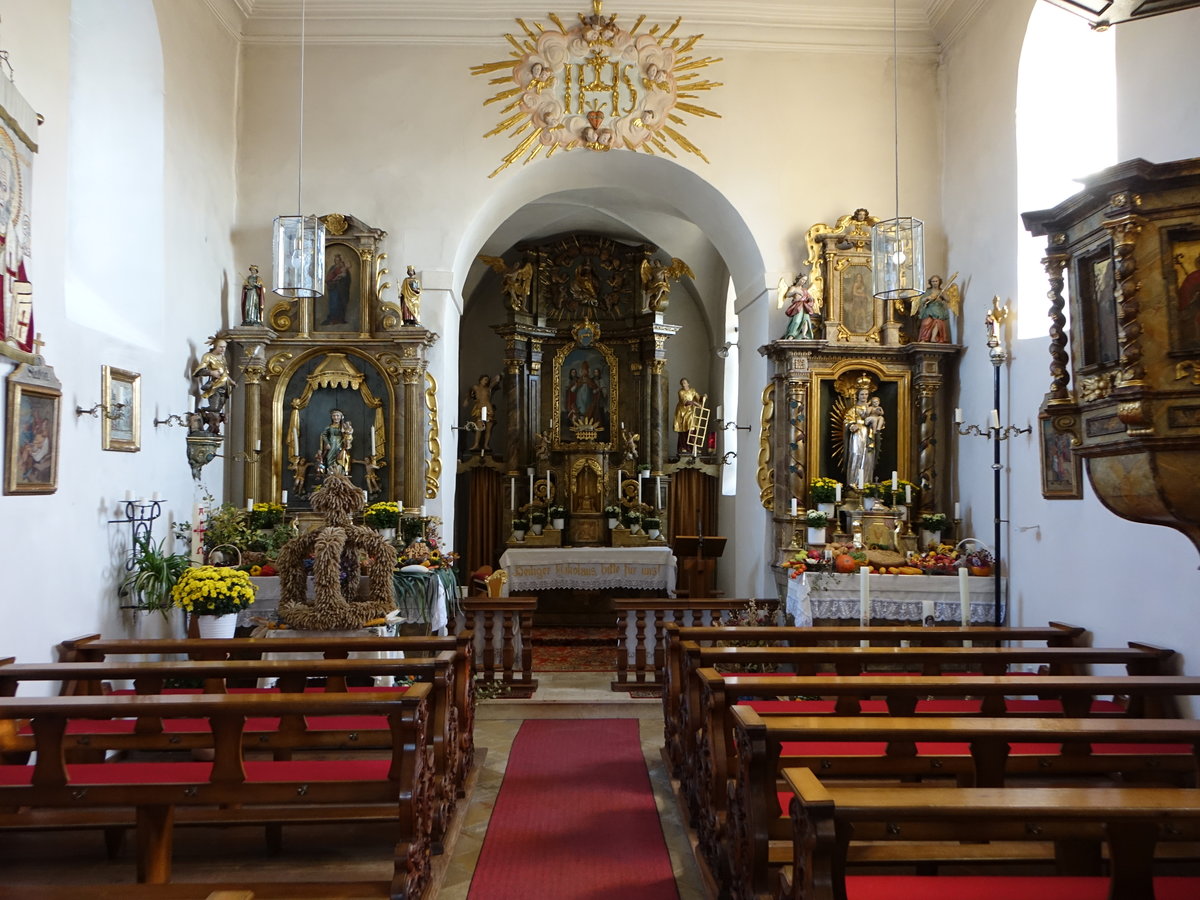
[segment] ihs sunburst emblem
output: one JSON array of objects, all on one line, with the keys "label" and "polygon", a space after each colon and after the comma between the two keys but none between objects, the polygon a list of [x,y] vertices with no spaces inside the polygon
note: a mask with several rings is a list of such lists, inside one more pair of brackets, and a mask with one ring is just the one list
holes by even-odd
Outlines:
[{"label": "ihs sunburst emblem", "polygon": [[474,76],[504,72],[489,82],[500,88],[484,104],[503,103],[501,122],[484,137],[502,134],[519,141],[489,178],[523,157],[525,164],[544,153],[583,148],[599,151],[626,149],[675,157],[674,146],[708,161],[702,152],[679,131],[684,115],[720,117],[717,113],[693,102],[700,93],[722,85],[702,78],[701,71],[721,59],[691,55],[702,35],[675,37],[681,18],[663,31],[656,25],[638,34],[646,16],[640,16],[628,32],[617,24],[617,16],[602,16],[602,0],[593,0],[593,15],[579,15],[579,24],[569,29],[555,13],[547,16],[558,30],[516,19],[525,36],[504,35],[514,49],[507,59],[472,67]]}]

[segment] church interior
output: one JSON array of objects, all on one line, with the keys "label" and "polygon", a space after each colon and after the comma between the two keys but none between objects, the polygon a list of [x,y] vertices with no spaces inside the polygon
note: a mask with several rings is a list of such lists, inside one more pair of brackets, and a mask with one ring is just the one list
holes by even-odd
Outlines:
[{"label": "church interior", "polygon": [[[385,702],[395,755],[405,728],[432,744],[427,772],[409,773],[432,800],[414,813],[405,878],[394,839],[374,858],[333,862],[356,881],[391,880],[382,896],[511,897],[534,885],[471,882],[499,852],[488,820],[534,747],[534,722],[634,720],[627,742],[667,868],[607,896],[824,898],[821,876],[845,878],[844,846],[818,871],[757,860],[753,824],[791,854],[789,813],[747,825],[736,774],[721,786],[719,769],[752,754],[743,715],[728,714],[728,746],[712,749],[697,718],[707,672],[801,672],[784,652],[717,663],[722,636],[694,634],[694,656],[672,674],[665,621],[695,603],[697,629],[774,603],[770,627],[813,627],[812,638],[768,637],[807,650],[827,627],[880,630],[852,641],[922,643],[902,627],[989,627],[955,650],[1027,651],[1023,671],[1107,678],[1105,694],[1148,717],[1174,677],[1173,728],[1193,724],[1200,632],[1200,402],[1200,4],[1013,0],[582,1],[553,8],[503,0],[0,0],[0,199],[4,199],[0,374],[5,378],[0,545],[11,577],[0,612],[0,792],[37,787],[72,725],[50,701],[73,691],[113,720],[184,715],[182,699],[117,715],[112,685],[154,694],[118,656],[139,640],[138,664],[175,662],[210,610],[200,573],[258,592],[254,608],[235,600],[236,639],[274,637],[280,653],[227,661],[245,684],[265,684],[287,640],[392,629],[421,685]],[[67,875],[35,860],[69,829],[43,823],[28,833],[15,801],[0,799],[0,822],[31,891],[114,879],[100,856]],[[172,887],[246,879],[263,898],[289,865],[193,875],[184,835],[205,816],[180,801]],[[137,880],[166,889],[172,850],[144,800],[135,819],[104,821],[136,830]],[[247,697],[207,697],[187,714],[210,717],[217,761],[264,715]],[[619,661],[605,670],[538,669],[545,633],[605,648],[616,621]],[[1157,897],[1200,896],[1200,849],[1155,867]],[[350,659],[314,660],[310,678],[378,678],[385,645],[362,643]],[[439,683],[465,654],[499,686],[497,696]],[[54,665],[115,666],[102,693],[48,677]],[[781,790],[814,791],[807,767],[764,775]],[[329,691],[328,715],[367,716],[352,692]],[[1200,848],[1200,802],[1188,794],[1183,828]],[[211,687],[218,662],[200,653],[194,678]],[[84,634],[115,642],[109,656],[72,640]],[[1196,788],[1196,772],[1171,762],[1181,792]],[[282,721],[315,713],[281,696]],[[1071,870],[1121,881],[1118,866]],[[1200,744],[1162,724],[1157,740]],[[859,899],[896,895],[860,880]],[[133,579],[158,561],[179,571]],[[778,697],[748,678],[748,697]]]}]

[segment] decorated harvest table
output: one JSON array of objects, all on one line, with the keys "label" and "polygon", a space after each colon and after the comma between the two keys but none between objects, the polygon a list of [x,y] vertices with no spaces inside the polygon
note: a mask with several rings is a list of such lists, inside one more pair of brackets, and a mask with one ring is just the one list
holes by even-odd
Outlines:
[{"label": "decorated harvest table", "polygon": [[502,594],[506,596],[533,591],[565,589],[598,590],[612,588],[624,588],[635,590],[664,591],[667,597],[675,597],[677,569],[676,559],[670,549],[665,547],[582,547],[578,548],[510,548],[502,556],[499,563],[508,575]]},{"label": "decorated harvest table", "polygon": [[[962,622],[960,578],[951,576],[871,574],[867,576],[870,620],[938,624]],[[778,572],[776,577],[787,582],[780,587],[787,611],[798,625],[811,625],[816,620],[860,622],[862,618],[862,576],[858,574],[824,573],[803,573],[794,579]],[[967,576],[970,625],[993,625],[995,613],[994,598],[995,578]],[[1000,621],[1005,622],[1006,614],[1002,582]]]}]

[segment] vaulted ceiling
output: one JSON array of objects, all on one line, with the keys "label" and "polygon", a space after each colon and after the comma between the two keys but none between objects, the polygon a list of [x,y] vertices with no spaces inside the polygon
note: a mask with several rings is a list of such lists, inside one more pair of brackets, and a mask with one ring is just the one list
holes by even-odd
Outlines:
[{"label": "vaulted ceiling", "polygon": [[[681,16],[689,33],[704,33],[709,47],[863,50],[872,52],[892,48],[894,11],[901,52],[935,54],[953,40],[961,28],[983,5],[986,0],[895,0],[895,10],[892,0],[668,0],[606,0],[605,14],[617,13],[626,25],[644,13],[649,23],[668,22]],[[250,43],[292,42],[299,36],[303,7],[306,41],[317,43],[414,43],[495,44],[499,35],[516,29],[515,19],[544,23],[547,12],[555,12],[565,20],[592,9],[589,0],[308,0],[206,0],[233,34]]]}]

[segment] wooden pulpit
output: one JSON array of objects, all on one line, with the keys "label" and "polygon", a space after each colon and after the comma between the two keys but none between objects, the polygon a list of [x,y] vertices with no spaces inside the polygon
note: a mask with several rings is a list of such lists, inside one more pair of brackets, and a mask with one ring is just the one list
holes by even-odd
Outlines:
[{"label": "wooden pulpit", "polygon": [[715,577],[716,559],[723,554],[726,538],[722,536],[689,535],[676,535],[672,547],[678,563],[677,596],[695,599],[710,598],[720,595],[715,590]]}]

